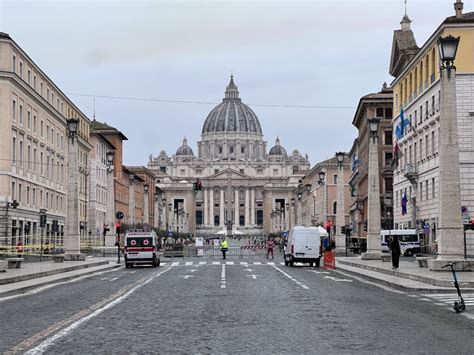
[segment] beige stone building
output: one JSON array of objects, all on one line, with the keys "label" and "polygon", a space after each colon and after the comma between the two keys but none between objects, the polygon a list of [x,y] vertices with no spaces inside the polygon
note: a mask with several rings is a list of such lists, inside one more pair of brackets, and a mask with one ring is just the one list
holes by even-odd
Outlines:
[{"label": "beige stone building", "polygon": [[[56,85],[32,60],[28,55],[8,34],[0,33],[0,192],[0,244],[14,244],[20,240],[25,244],[39,243],[39,220],[40,210],[44,210],[47,216],[47,223],[44,229],[45,243],[56,243],[65,232],[66,206],[66,169],[68,162],[68,142],[66,126],[66,118],[73,117],[79,118],[80,122],[78,140],[81,153],[80,159],[81,215],[81,222],[85,232],[87,224],[87,208],[88,198],[87,177],[89,173],[88,156],[91,147],[88,141],[89,120],[64,94]],[[19,203],[18,208],[11,208],[13,199]]]},{"label": "beige stone building", "polygon": [[[277,138],[272,148],[268,151],[259,120],[251,108],[241,101],[238,89],[232,78],[226,89],[223,101],[212,110],[204,121],[201,138],[197,145],[197,156],[185,138],[174,155],[170,156],[163,150],[157,157],[151,156],[147,167],[155,173],[158,187],[163,191],[161,206],[158,212],[165,220],[163,225],[166,229],[191,233],[213,233],[225,228],[230,220],[233,229],[252,234],[257,234],[290,229],[290,204],[298,184],[310,166],[307,156],[303,156],[295,149],[290,156]],[[197,193],[193,192],[193,184],[198,178],[202,184],[202,190]]]},{"label": "beige stone building", "polygon": [[393,136],[392,122],[393,91],[384,84],[381,91],[363,96],[359,101],[352,124],[358,129],[358,135],[350,153],[351,169],[350,183],[352,194],[350,205],[352,237],[367,238],[368,202],[368,167],[370,130],[368,120],[375,117],[380,118],[378,137],[378,155],[380,182],[381,222],[382,229],[387,229],[392,226],[393,214]]}]

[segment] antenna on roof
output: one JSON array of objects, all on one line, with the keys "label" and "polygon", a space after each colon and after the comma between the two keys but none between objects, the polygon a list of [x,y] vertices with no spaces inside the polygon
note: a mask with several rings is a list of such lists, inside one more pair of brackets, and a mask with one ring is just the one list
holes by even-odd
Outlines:
[{"label": "antenna on roof", "polygon": [[96,106],[95,108],[96,100],[94,96],[93,105],[93,118],[95,121],[95,116]]},{"label": "antenna on roof", "polygon": [[405,14],[403,15],[407,16],[407,0],[404,0]]}]

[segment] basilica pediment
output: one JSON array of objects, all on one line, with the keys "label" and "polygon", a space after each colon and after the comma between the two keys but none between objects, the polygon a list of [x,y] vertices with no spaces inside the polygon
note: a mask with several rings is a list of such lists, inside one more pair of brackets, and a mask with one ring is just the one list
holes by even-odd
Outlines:
[{"label": "basilica pediment", "polygon": [[250,176],[233,169],[229,168],[228,168],[210,176],[207,179],[217,180],[222,179],[226,179],[228,178],[228,174],[230,173],[230,177],[232,180],[237,179],[247,179],[251,178]]}]

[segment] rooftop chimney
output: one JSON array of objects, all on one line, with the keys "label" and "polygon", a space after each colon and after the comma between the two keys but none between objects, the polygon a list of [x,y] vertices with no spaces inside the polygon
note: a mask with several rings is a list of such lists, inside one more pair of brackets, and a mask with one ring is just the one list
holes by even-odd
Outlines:
[{"label": "rooftop chimney", "polygon": [[461,0],[456,0],[456,3],[454,3],[454,7],[456,16],[456,18],[462,18],[463,14],[462,13],[463,8],[463,4]]}]

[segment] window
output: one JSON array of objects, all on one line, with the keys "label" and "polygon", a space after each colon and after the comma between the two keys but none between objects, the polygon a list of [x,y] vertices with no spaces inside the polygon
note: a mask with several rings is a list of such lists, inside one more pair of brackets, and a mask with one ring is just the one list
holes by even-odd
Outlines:
[{"label": "window", "polygon": [[393,157],[393,153],[391,152],[385,152],[385,166],[391,166]]},{"label": "window", "polygon": [[29,110],[27,113],[27,127],[30,131],[31,129],[31,113]]},{"label": "window", "polygon": [[49,92],[49,88],[47,88],[46,95],[46,99],[49,103],[49,96],[50,96]]},{"label": "window", "polygon": [[23,62],[20,61],[19,66],[19,74],[20,78],[23,78]]},{"label": "window", "polygon": [[12,188],[12,199],[16,199],[16,188],[15,183],[13,180],[11,184]]},{"label": "window", "polygon": [[232,154],[234,153],[234,147],[229,147],[229,151],[231,155]]},{"label": "window", "polygon": [[22,184],[20,184],[22,183],[18,184],[18,202],[21,203],[22,201]]},{"label": "window", "polygon": [[379,117],[383,118],[384,114],[384,109],[382,108],[377,108],[376,111],[376,116]]},{"label": "window", "polygon": [[15,164],[16,164],[16,137],[13,137],[12,140],[12,163]]},{"label": "window", "polygon": [[219,154],[222,154],[222,147],[220,146],[219,145],[218,150]]},{"label": "window", "polygon": [[419,185],[419,189],[420,201],[424,200],[423,199],[423,182],[420,182]]},{"label": "window", "polygon": [[30,203],[30,187],[28,187],[30,186],[26,187],[26,204],[29,205]]},{"label": "window", "polygon": [[33,171],[37,172],[37,150],[35,147],[33,150]]},{"label": "window", "polygon": [[166,173],[166,167],[165,166],[161,166],[160,169],[161,172]]},{"label": "window", "polygon": [[239,169],[239,172],[243,174],[244,174],[244,169]]},{"label": "window", "polygon": [[181,175],[185,175],[185,169],[181,169],[180,172]]},{"label": "window", "polygon": [[16,100],[13,100],[12,103],[12,117],[13,121],[16,121]]},{"label": "window", "polygon": [[[417,161],[417,144],[415,141],[414,146],[414,158],[413,163],[416,163]],[[420,153],[420,157],[421,159],[421,155]]]},{"label": "window", "polygon": [[44,137],[44,124],[42,120],[41,119],[40,127],[40,131],[41,137]]},{"label": "window", "polygon": [[241,146],[241,153],[244,154],[245,152],[245,146]]},{"label": "window", "polygon": [[392,119],[393,117],[392,108],[385,108],[385,118],[388,119]]},{"label": "window", "polygon": [[35,115],[33,115],[33,132],[36,133],[37,129],[37,116]]},{"label": "window", "polygon": [[391,178],[385,178],[385,192],[392,192],[393,190],[393,179]]},{"label": "window", "polygon": [[27,150],[27,166],[28,170],[31,170],[31,147],[32,146],[28,145]]},{"label": "window", "polygon": [[423,118],[423,107],[421,104],[420,109],[420,118],[419,122],[421,125]]},{"label": "window", "polygon": [[23,166],[23,142],[21,138],[20,137],[19,148],[19,165],[22,166]]},{"label": "window", "polygon": [[420,156],[420,160],[423,159],[422,150],[423,145],[423,141],[421,137],[419,142]]},{"label": "window", "polygon": [[219,169],[214,169],[214,174],[217,174],[219,171]]},{"label": "window", "polygon": [[431,134],[431,139],[432,153],[434,156],[435,152],[435,133],[433,130]]},{"label": "window", "polygon": [[32,190],[32,206],[35,207],[36,207],[36,190],[34,187]]},{"label": "window", "polygon": [[333,204],[333,214],[337,214],[337,201],[334,201]]},{"label": "window", "polygon": [[333,184],[337,184],[338,176],[339,175],[335,174],[333,176]]},{"label": "window", "polygon": [[384,132],[385,136],[385,145],[390,145],[390,147],[393,143],[392,138],[393,138],[392,131],[390,130],[388,130]]},{"label": "window", "polygon": [[273,169],[273,175],[278,175],[278,169]]},{"label": "window", "polygon": [[19,121],[20,125],[23,125],[23,107],[20,103],[19,108]]},{"label": "window", "polygon": [[415,128],[416,128],[418,122],[417,121],[417,110],[415,110],[414,113],[414,122],[413,120],[414,124]]},{"label": "window", "polygon": [[16,72],[16,57],[17,56],[13,55],[12,66],[13,64],[13,72]]},{"label": "window", "polygon": [[425,182],[426,199],[427,201],[429,198],[429,184],[427,179]]},{"label": "window", "polygon": [[435,178],[432,178],[432,198],[435,199]]},{"label": "window", "polygon": [[33,87],[36,92],[37,86],[37,78],[35,74],[33,77]]},{"label": "window", "polygon": [[297,173],[298,171],[298,166],[293,166],[293,173]]},{"label": "window", "polygon": [[428,119],[429,115],[428,101],[426,101],[425,104],[425,119]]},{"label": "window", "polygon": [[43,95],[43,82],[41,82],[40,85],[40,93],[42,97]]},{"label": "window", "polygon": [[429,136],[427,134],[425,137],[425,152],[427,159],[429,155],[429,153],[428,153],[429,151],[429,139],[428,141]]}]

